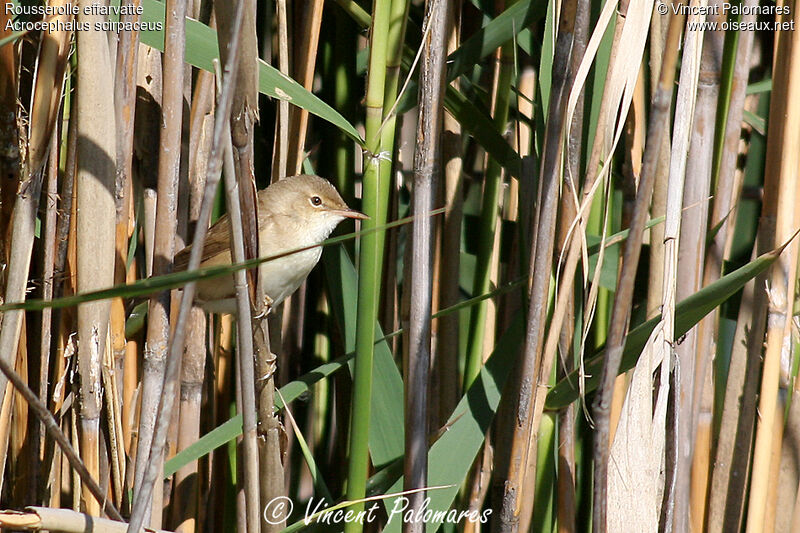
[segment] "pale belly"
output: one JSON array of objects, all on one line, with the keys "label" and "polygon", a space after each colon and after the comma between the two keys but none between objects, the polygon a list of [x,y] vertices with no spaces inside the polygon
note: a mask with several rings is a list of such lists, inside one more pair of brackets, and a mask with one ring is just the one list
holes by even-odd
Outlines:
[{"label": "pale belly", "polygon": [[260,268],[264,281],[266,295],[271,298],[275,306],[279,304],[296,290],[318,262],[321,255],[321,246],[260,264]]}]

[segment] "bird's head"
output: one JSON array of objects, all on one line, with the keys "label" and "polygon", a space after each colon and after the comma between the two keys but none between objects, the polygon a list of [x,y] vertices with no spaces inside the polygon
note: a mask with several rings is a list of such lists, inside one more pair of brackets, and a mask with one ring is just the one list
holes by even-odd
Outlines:
[{"label": "bird's head", "polygon": [[296,224],[307,227],[307,234],[315,241],[321,241],[328,237],[338,224],[346,218],[359,219],[367,219],[367,216],[350,208],[332,184],[321,177],[309,175],[299,175],[280,180],[264,190],[260,198],[260,209],[267,208],[267,212],[277,213],[293,218]]}]

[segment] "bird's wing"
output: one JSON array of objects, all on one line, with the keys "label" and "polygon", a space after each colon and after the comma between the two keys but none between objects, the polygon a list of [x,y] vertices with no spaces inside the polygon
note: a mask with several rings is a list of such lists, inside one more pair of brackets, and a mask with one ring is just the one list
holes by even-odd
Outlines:
[{"label": "bird's wing", "polygon": [[[208,230],[201,260],[201,264],[213,258],[222,253],[230,253],[230,221],[228,215],[224,215],[214,224]],[[267,207],[269,200],[269,195],[266,189],[258,191],[259,211],[259,228],[262,230],[271,226],[274,222],[274,217],[267,214]],[[186,270],[188,266],[190,252],[192,246],[188,245],[175,255],[173,271],[177,272]]]},{"label": "bird's wing", "polygon": [[[228,215],[224,215],[213,225],[208,230],[201,260],[201,264],[209,260],[222,253],[230,252],[230,223]],[[189,258],[192,246],[188,245],[175,255],[173,271],[177,272],[186,270],[188,266]]]}]

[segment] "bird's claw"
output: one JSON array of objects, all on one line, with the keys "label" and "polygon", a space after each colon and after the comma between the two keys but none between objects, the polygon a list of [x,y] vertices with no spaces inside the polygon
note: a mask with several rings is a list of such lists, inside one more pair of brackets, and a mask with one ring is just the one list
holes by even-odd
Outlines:
[{"label": "bird's claw", "polygon": [[268,295],[264,295],[263,301],[262,302],[264,311],[261,312],[254,317],[257,319],[262,319],[269,315],[272,309],[273,301]]},{"label": "bird's claw", "polygon": [[265,374],[257,378],[256,382],[262,383],[272,378],[274,375],[277,368],[277,365],[274,364],[278,357],[273,353],[270,352],[270,357],[267,362],[269,367]]}]

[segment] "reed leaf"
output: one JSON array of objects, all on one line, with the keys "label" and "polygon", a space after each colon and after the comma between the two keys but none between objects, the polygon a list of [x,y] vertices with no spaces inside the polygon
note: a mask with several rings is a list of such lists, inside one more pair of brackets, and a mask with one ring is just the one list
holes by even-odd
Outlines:
[{"label": "reed leaf", "polygon": [[[710,312],[741,290],[747,282],[771,266],[788,243],[763,255],[705,287],[677,304],[675,312],[675,335],[678,339]],[[580,370],[575,370],[559,381],[547,395],[546,409],[559,409],[578,399],[579,397],[595,390],[598,385],[600,368],[603,363],[604,354],[601,352],[586,362],[583,372],[585,373],[585,387],[582,392],[578,387]],[[633,368],[647,339],[661,320],[660,314],[630,331],[626,337],[620,369],[620,373]]]}]

